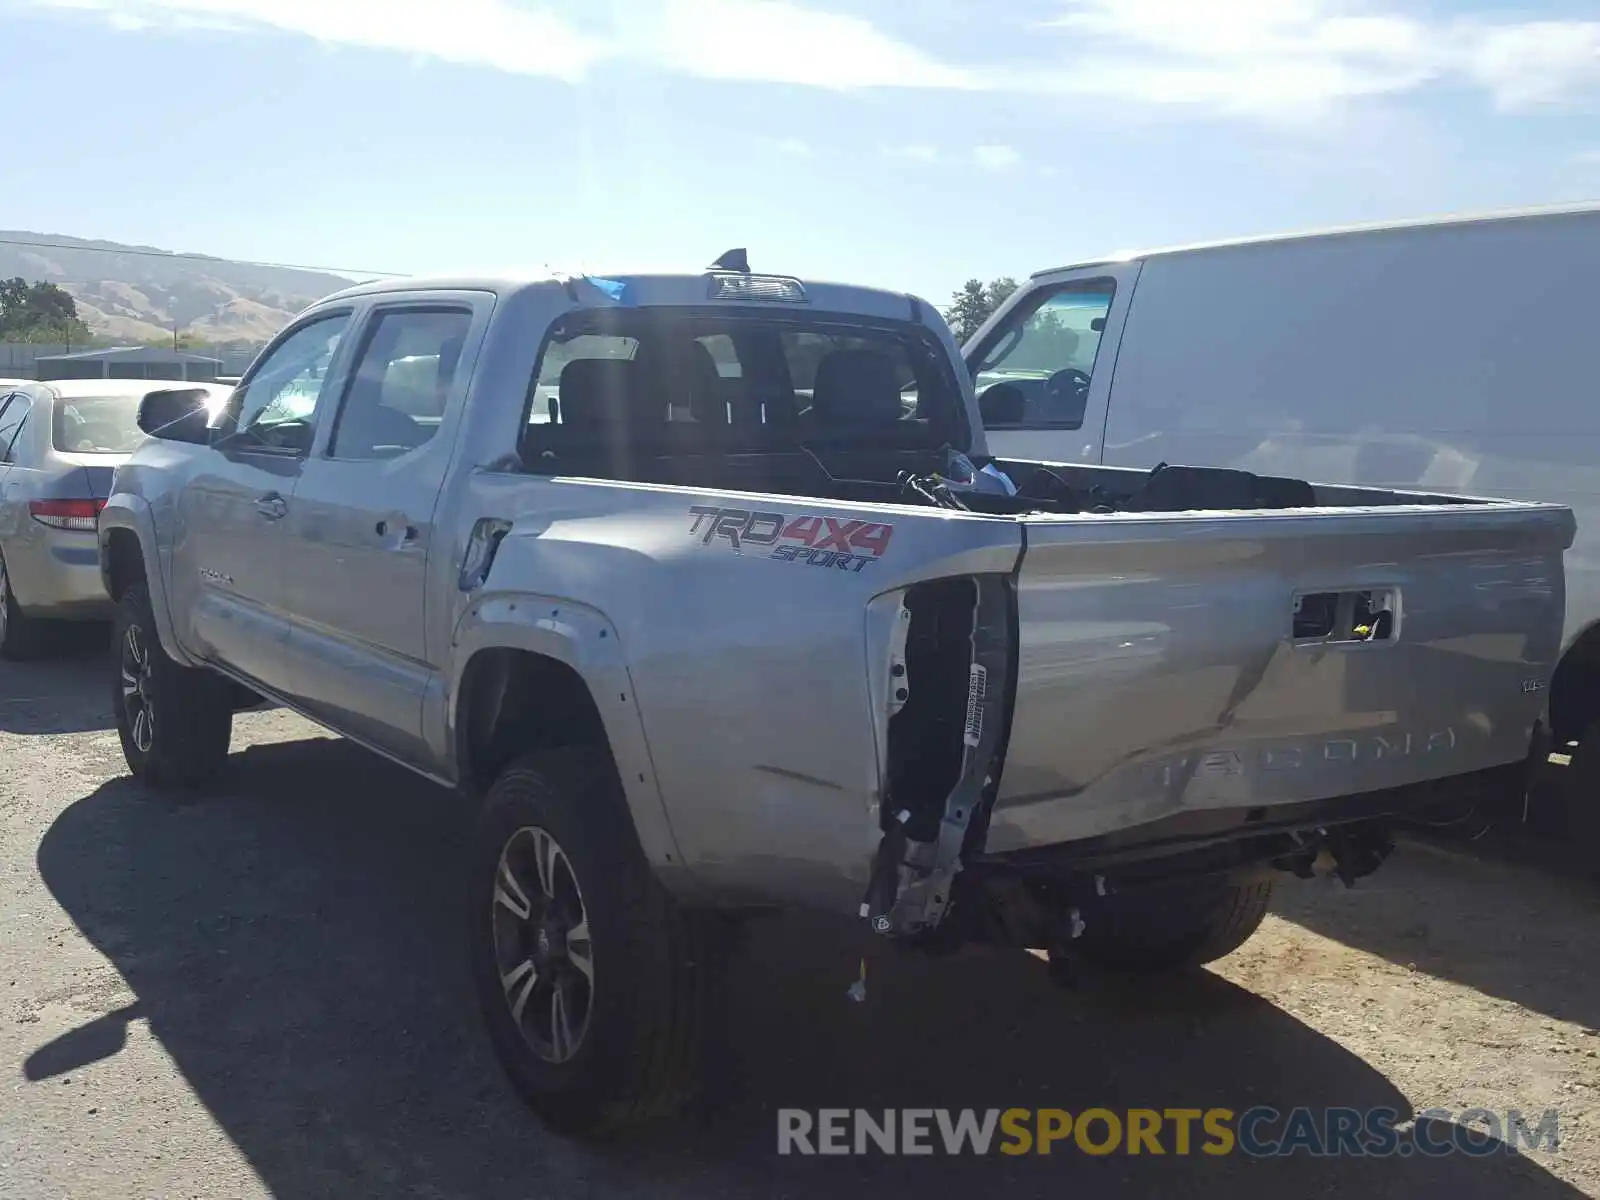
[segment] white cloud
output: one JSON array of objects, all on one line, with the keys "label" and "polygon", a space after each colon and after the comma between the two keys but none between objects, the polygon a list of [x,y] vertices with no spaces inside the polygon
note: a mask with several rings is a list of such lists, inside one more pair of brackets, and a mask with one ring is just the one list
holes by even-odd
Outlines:
[{"label": "white cloud", "polygon": [[1182,0],[1064,0],[1065,10],[1049,27],[1060,30],[1068,57],[1059,69],[1033,76],[1034,88],[1157,104],[1188,104],[1227,114],[1291,118],[1318,114],[1337,102],[1360,97],[1408,92],[1434,82],[1467,83],[1487,91],[1498,106],[1509,109],[1570,99],[1600,86],[1600,21],[1495,22],[1462,18],[1431,20],[1350,0],[1233,0],[1202,6]]},{"label": "white cloud", "polygon": [[924,165],[937,164],[943,156],[937,147],[929,144],[909,144],[907,145],[882,147],[881,153],[890,160]]},{"label": "white cloud", "polygon": [[814,151],[809,143],[801,139],[792,137],[782,137],[784,138],[769,139],[768,143],[772,149],[781,154],[793,157],[810,157]]},{"label": "white cloud", "polygon": [[1020,156],[1014,148],[1006,145],[983,145],[974,148],[973,160],[982,169],[989,171],[999,171],[1015,166],[1020,160]]},{"label": "white cloud", "polygon": [[907,44],[893,39],[862,18],[816,11],[780,0],[664,0],[653,6],[635,5],[627,15],[623,45],[643,59],[698,78],[796,84],[831,88],[874,87],[972,88],[979,85],[970,73],[939,63]]},{"label": "white cloud", "polygon": [[[1431,16],[1414,7],[1420,0],[1058,0],[1058,15],[1020,44],[983,62],[947,62],[863,17],[806,7],[850,0],[450,0],[19,0],[34,7],[87,11],[127,30],[201,27],[243,33],[272,29],[338,45],[372,48],[511,72],[579,81],[600,65],[630,63],[706,80],[774,83],[831,89],[886,88],[1005,91],[1104,98],[1122,104],[1190,107],[1198,111],[1254,119],[1293,120],[1319,116],[1346,102],[1448,84],[1478,89],[1505,110],[1600,99],[1600,20],[1522,20]],[[983,12],[979,0],[947,0]],[[917,29],[914,9],[905,26]]]},{"label": "white cloud", "polygon": [[1467,71],[1475,80],[1488,89],[1502,108],[1514,109],[1563,100],[1576,90],[1600,84],[1600,22],[1543,21],[1482,30],[1467,57]]},{"label": "white cloud", "polygon": [[33,0],[37,6],[99,11],[119,26],[218,28],[239,31],[270,29],[304,35],[325,43],[406,52],[463,64],[482,65],[509,72],[577,80],[607,52],[604,44],[546,9],[520,8],[500,0],[183,0]]},{"label": "white cloud", "polygon": [[599,63],[627,59],[702,79],[780,83],[827,88],[896,87],[959,89],[979,87],[975,78],[887,35],[863,18],[810,10],[785,0],[644,0],[611,8],[569,0],[548,0],[532,8],[505,0],[24,0],[36,7],[96,12],[121,29],[204,27],[240,31],[268,29],[300,34],[325,43],[397,51],[522,74],[578,80]]}]

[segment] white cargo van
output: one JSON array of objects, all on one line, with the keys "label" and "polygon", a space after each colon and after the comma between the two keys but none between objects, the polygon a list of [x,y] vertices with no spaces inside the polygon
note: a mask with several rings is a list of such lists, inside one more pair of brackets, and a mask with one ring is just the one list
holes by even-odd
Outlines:
[{"label": "white cargo van", "polygon": [[1319,481],[1560,502],[1577,513],[1577,540],[1568,554],[1565,653],[1549,689],[1549,725],[1557,747],[1579,740],[1569,776],[1600,807],[1600,204],[1357,227],[1131,254],[1037,273],[974,335],[965,352],[975,376],[990,449],[995,456],[1149,467],[1161,462],[1215,465]]}]

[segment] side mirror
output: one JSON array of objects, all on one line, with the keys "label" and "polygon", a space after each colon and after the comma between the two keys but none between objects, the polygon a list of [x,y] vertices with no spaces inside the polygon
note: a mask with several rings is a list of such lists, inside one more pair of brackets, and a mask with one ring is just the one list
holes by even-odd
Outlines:
[{"label": "side mirror", "polygon": [[211,393],[203,388],[157,390],[146,394],[140,404],[137,417],[138,427],[148,435],[166,440],[196,444],[209,444],[211,437]]}]

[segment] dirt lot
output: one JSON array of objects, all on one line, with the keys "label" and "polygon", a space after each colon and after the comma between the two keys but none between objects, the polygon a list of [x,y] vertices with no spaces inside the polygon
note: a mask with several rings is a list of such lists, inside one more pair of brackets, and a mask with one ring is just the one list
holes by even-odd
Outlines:
[{"label": "dirt lot", "polygon": [[[795,918],[762,926],[736,967],[725,1049],[709,1110],[604,1151],[544,1134],[510,1096],[480,1038],[461,958],[454,884],[465,818],[448,796],[281,712],[240,717],[229,779],[205,796],[182,802],[145,795],[124,777],[98,656],[85,653],[61,663],[0,668],[0,1190],[6,1197],[368,1196],[485,1197],[923,1196],[975,1185],[1017,1195],[1123,1194],[1157,1196],[1561,1197],[1600,1193],[1600,892],[1533,872],[1413,847],[1353,891],[1322,882],[1285,886],[1263,932],[1215,971],[1150,990],[1089,978],[1076,993],[1054,989],[1035,957],[979,951],[940,961],[891,954],[874,962],[866,1005],[845,1000],[855,967],[853,927]],[[1277,1105],[1561,1111],[1559,1153],[1375,1160],[1105,1157],[778,1159],[774,1111],[781,1107],[1247,1107]]]}]

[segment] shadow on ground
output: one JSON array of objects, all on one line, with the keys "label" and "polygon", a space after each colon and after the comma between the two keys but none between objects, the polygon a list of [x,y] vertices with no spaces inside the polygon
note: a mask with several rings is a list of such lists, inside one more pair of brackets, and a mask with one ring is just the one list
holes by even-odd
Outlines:
[{"label": "shadow on ground", "polygon": [[336,739],[257,746],[234,757],[228,781],[203,799],[181,802],[148,796],[127,780],[109,783],[66,809],[43,839],[37,862],[53,895],[134,990],[136,1002],[34,1050],[21,1071],[43,1080],[119,1052],[127,1021],[144,1020],[276,1196],[760,1196],[865,1195],[891,1200],[964,1187],[1005,1187],[1009,1193],[1288,1196],[1346,1190],[1370,1196],[1567,1197],[1579,1194],[1525,1158],[1398,1157],[1381,1160],[1089,1157],[1071,1150],[1047,1157],[779,1159],[774,1150],[779,1107],[1128,1107],[1292,1105],[1407,1108],[1385,1078],[1326,1038],[1255,996],[1207,973],[1153,990],[1092,983],[1076,994],[1055,990],[1038,961],[1022,953],[973,952],[942,960],[890,954],[873,966],[866,1005],[848,1002],[858,936],[854,924],[786,917],[760,926],[734,971],[731,1012],[710,1110],[601,1150],[544,1133],[509,1094],[480,1035],[462,958],[457,883],[466,816],[449,796]]},{"label": "shadow on ground", "polygon": [[51,632],[49,654],[24,662],[0,662],[0,732],[27,735],[42,735],[107,730],[116,727],[111,707],[111,682],[108,655],[110,627],[99,623],[63,623]]},{"label": "shadow on ground", "polygon": [[1394,858],[1377,873],[1349,888],[1281,889],[1273,908],[1278,915],[1329,938],[1562,1020],[1600,1030],[1600,976],[1592,967],[1600,958],[1600,891],[1587,881],[1550,869],[1475,853],[1470,845],[1415,839],[1403,841]]}]

